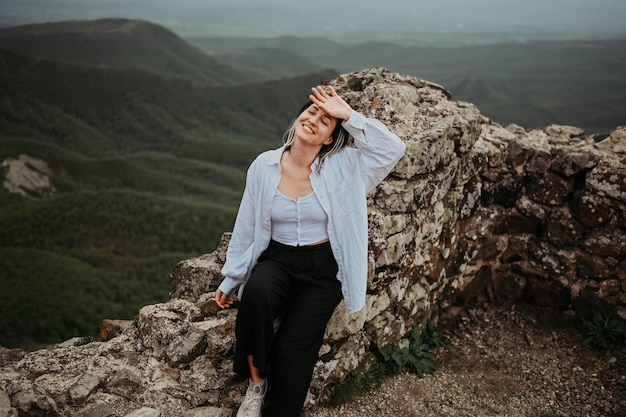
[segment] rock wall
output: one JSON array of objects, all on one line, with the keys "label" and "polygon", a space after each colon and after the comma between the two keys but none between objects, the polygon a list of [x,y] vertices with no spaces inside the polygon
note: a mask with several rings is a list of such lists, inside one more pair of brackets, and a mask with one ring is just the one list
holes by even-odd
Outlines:
[{"label": "rock wall", "polygon": [[[471,104],[452,101],[445,89],[432,83],[378,69],[342,75],[331,83],[354,108],[385,123],[407,143],[407,152],[391,175],[368,197],[370,235],[367,307],[351,316],[341,304],[330,321],[310,392],[309,405],[329,397],[334,386],[372,362],[377,348],[401,342],[414,326],[439,317],[452,318],[470,303],[485,300],[508,303],[520,299],[561,309],[601,308],[626,318],[626,149],[626,128],[619,128],[601,142],[573,127],[555,126],[529,132],[515,125],[505,128],[489,121]],[[229,236],[227,232],[215,252],[182,262],[171,272],[171,300],[167,303],[143,307],[133,323],[106,322],[102,334],[105,341],[80,346],[59,346],[32,353],[9,351],[0,355],[0,415],[39,415],[120,416],[232,416],[247,385],[232,373],[233,328],[237,309],[221,311],[212,300],[212,292],[218,285]]]},{"label": "rock wall", "polygon": [[460,234],[454,255],[455,260],[447,265],[447,276],[454,277],[447,289],[447,296],[439,307],[459,306],[480,297],[499,302],[508,302],[522,299],[528,302],[561,310],[571,309],[584,316],[594,309],[626,320],[626,127],[618,128],[605,138],[585,137],[581,129],[564,126],[550,126],[544,129],[527,132],[515,125],[504,129],[494,124],[485,124],[475,150],[482,149],[488,161],[479,171],[482,189],[480,203],[474,214],[458,223]]}]

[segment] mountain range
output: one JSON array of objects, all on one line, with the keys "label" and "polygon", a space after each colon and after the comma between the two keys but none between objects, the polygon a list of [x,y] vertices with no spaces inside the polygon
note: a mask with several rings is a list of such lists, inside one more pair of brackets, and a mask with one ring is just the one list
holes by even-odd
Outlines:
[{"label": "mountain range", "polygon": [[11,26],[33,22],[87,20],[116,16],[153,21],[168,27],[185,36],[275,37],[285,34],[348,40],[411,40],[417,37],[429,45],[445,43],[464,44],[512,40],[551,40],[594,37],[625,36],[623,17],[626,12],[626,4],[621,0],[482,0],[477,1],[457,0],[389,0],[382,2],[375,0],[319,0],[315,2],[295,2],[288,0],[182,0],[175,2],[164,0],[135,0],[131,2],[122,0],[3,0],[0,4],[0,25]]},{"label": "mountain range", "polygon": [[345,44],[324,39],[285,36],[271,39],[189,38],[191,42],[216,57],[258,54],[261,48],[279,49],[303,56],[320,68],[332,68],[341,73],[382,66],[394,72],[411,75],[441,84],[452,93],[453,99],[474,103],[486,115],[503,125],[514,123],[531,129],[552,124],[572,125],[584,128],[588,133],[602,133],[626,122],[626,39],[513,42],[509,43],[467,46],[443,47],[406,46],[381,42],[370,42],[359,44]]}]

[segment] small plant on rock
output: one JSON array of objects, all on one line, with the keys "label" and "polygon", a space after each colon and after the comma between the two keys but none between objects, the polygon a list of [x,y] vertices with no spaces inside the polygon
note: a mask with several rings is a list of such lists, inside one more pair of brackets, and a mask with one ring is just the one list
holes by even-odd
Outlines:
[{"label": "small plant on rock", "polygon": [[409,371],[415,372],[420,377],[436,370],[437,366],[437,359],[430,349],[431,347],[428,342],[424,337],[425,333],[421,331],[418,327],[414,327],[410,333],[408,346],[401,347],[395,346],[387,346],[380,349],[379,351],[383,358],[383,362],[389,370],[391,374],[394,374]]},{"label": "small plant on rock", "polygon": [[437,366],[437,358],[430,350],[436,347],[448,347],[442,334],[435,329],[430,320],[422,331],[416,325],[411,331],[407,343],[396,346],[386,346],[379,349],[379,361],[374,363],[364,372],[347,378],[335,391],[333,397],[330,401],[331,404],[339,404],[364,391],[380,385],[386,377],[403,372],[413,372],[421,377],[436,370]]},{"label": "small plant on rock", "polygon": [[605,350],[610,350],[617,345],[622,344],[626,342],[626,322],[606,315],[594,310],[589,321],[583,317],[581,327],[584,337],[583,344],[604,349]]}]

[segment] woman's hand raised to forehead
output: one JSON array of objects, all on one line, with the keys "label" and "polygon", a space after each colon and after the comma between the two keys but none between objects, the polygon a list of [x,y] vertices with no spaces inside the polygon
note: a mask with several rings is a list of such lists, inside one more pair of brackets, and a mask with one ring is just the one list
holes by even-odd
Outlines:
[{"label": "woman's hand raised to forehead", "polygon": [[338,119],[347,120],[349,119],[352,112],[352,109],[349,104],[342,99],[336,92],[332,86],[328,86],[328,94],[321,85],[316,87],[312,88],[312,93],[309,97],[312,102],[320,109],[330,116]]}]

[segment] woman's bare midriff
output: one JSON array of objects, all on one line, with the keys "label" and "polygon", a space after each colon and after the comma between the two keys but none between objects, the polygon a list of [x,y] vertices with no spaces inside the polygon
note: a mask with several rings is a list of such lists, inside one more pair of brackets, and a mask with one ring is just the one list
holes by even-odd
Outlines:
[{"label": "woman's bare midriff", "polygon": [[329,240],[327,237],[326,239],[320,240],[320,241],[305,245],[301,245],[304,246],[314,246],[328,242]]}]

